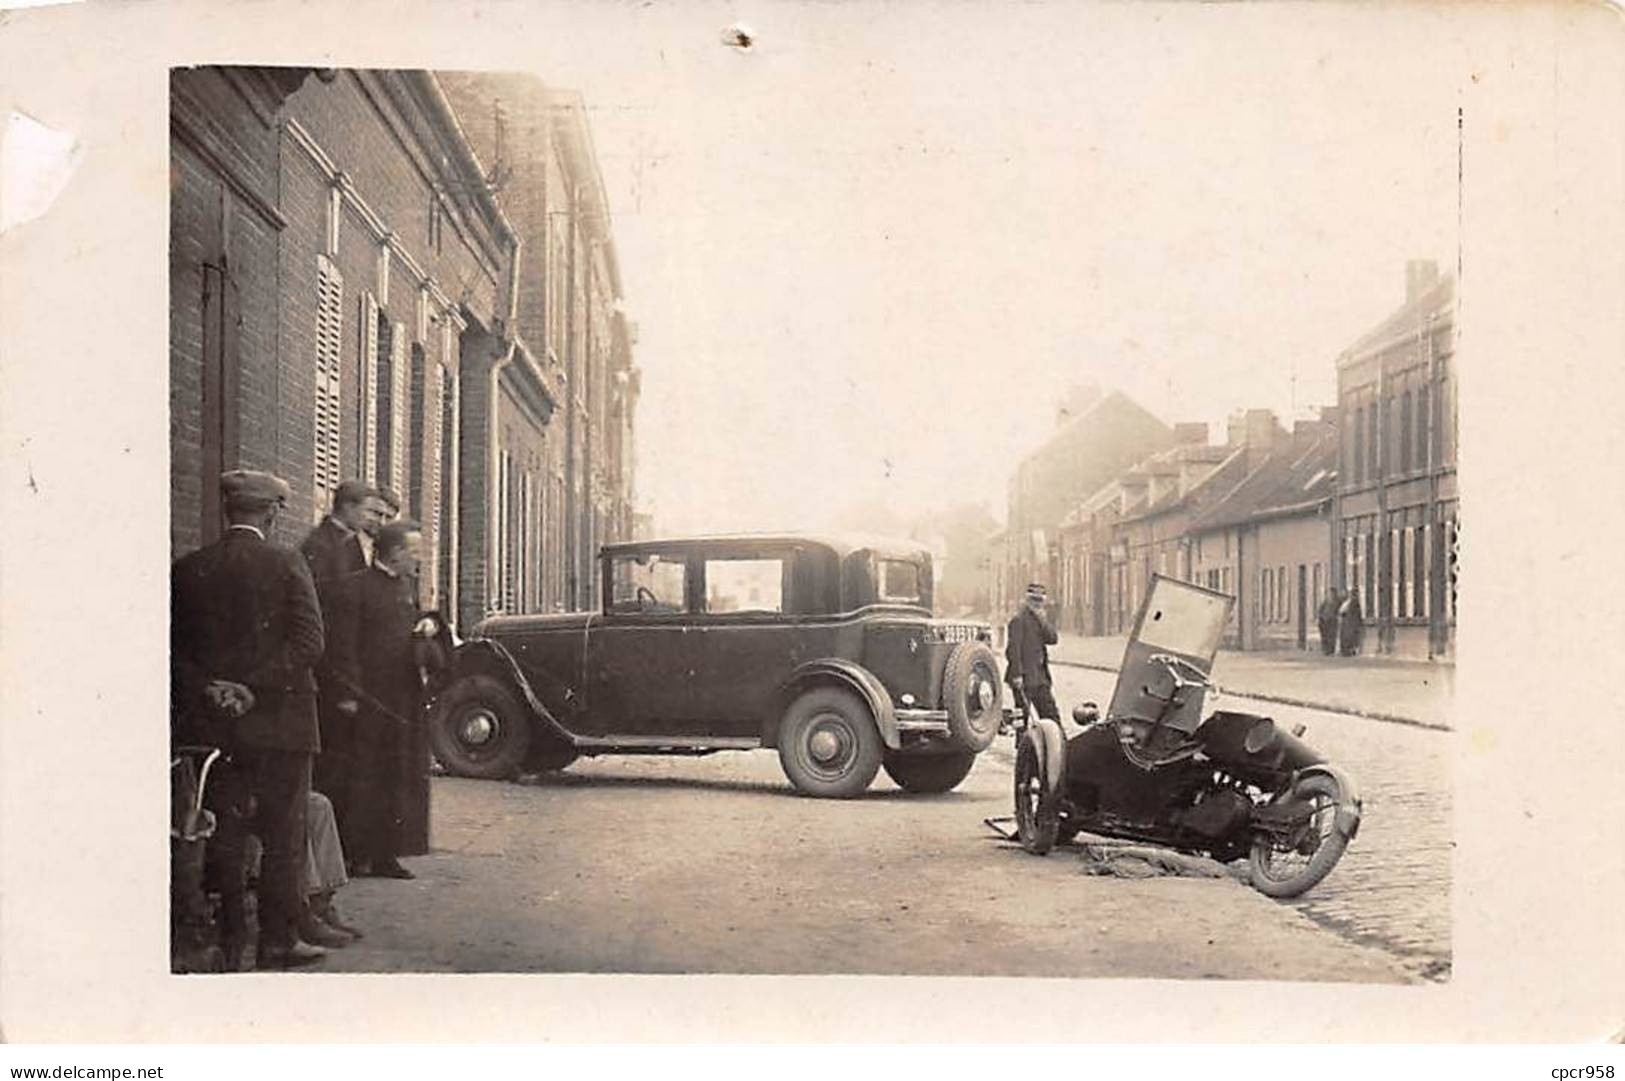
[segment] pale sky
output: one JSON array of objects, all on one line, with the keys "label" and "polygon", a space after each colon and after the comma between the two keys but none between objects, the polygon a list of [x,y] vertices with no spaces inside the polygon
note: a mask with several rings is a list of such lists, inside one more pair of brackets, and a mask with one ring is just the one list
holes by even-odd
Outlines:
[{"label": "pale sky", "polygon": [[[1269,5],[855,4],[612,8],[595,13],[591,49],[577,32],[538,46],[537,72],[586,96],[607,188],[644,391],[637,420],[639,501],[663,533],[818,526],[856,501],[880,498],[906,515],[959,499],[983,500],[1001,520],[1013,464],[1044,437],[1067,385],[1088,379],[1121,388],[1165,420],[1220,420],[1238,406],[1271,406],[1286,420],[1334,397],[1336,354],[1403,300],[1404,261],[1419,256],[1455,267],[1458,83],[1467,76],[1442,10]],[[756,36],[748,51],[723,45],[721,32],[737,21]]]}]

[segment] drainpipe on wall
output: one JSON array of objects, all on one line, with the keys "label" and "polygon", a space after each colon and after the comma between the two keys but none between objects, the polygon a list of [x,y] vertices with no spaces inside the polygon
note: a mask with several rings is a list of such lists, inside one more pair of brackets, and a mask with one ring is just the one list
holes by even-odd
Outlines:
[{"label": "drainpipe on wall", "polygon": [[497,573],[500,563],[503,524],[499,519],[500,505],[498,487],[501,448],[499,415],[500,383],[502,372],[512,363],[517,351],[518,338],[513,329],[517,311],[520,251],[520,241],[515,237],[510,239],[509,271],[503,317],[499,329],[507,347],[492,366],[489,375],[486,417],[486,579],[487,585],[485,611],[500,610],[503,584]]}]

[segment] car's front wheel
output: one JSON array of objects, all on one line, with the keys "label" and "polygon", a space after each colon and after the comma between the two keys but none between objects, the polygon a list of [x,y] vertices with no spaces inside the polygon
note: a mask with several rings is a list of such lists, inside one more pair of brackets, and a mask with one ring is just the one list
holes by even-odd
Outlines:
[{"label": "car's front wheel", "polygon": [[783,770],[796,789],[806,795],[829,798],[851,798],[867,790],[882,762],[884,748],[875,722],[865,704],[851,691],[834,687],[818,687],[797,697],[783,716],[777,744]]},{"label": "car's front wheel", "polygon": [[897,785],[906,791],[919,794],[932,794],[948,792],[954,788],[967,776],[975,762],[976,756],[973,752],[956,752],[947,754],[886,754],[883,764],[885,771]]},{"label": "car's front wheel", "polygon": [[437,701],[429,726],[430,743],[435,756],[451,775],[502,780],[518,774],[527,757],[531,743],[531,722],[529,711],[506,683],[488,675],[472,675],[455,682]]}]

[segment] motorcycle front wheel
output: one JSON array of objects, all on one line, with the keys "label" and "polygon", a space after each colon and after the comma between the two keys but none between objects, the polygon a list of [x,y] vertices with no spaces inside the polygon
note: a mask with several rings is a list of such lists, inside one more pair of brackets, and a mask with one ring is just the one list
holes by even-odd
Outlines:
[{"label": "motorcycle front wheel", "polygon": [[1317,773],[1300,781],[1292,798],[1308,803],[1311,809],[1304,829],[1288,840],[1260,835],[1254,839],[1249,859],[1253,886],[1268,897],[1285,898],[1298,896],[1322,881],[1336,865],[1349,841],[1335,826],[1337,811],[1346,799],[1340,785],[1331,777]]},{"label": "motorcycle front wheel", "polygon": [[1042,761],[1036,743],[1036,734],[1030,729],[1020,740],[1016,761],[1014,785],[1014,797],[1018,839],[1024,850],[1035,855],[1045,855],[1055,846],[1059,829],[1059,816],[1044,773]]}]

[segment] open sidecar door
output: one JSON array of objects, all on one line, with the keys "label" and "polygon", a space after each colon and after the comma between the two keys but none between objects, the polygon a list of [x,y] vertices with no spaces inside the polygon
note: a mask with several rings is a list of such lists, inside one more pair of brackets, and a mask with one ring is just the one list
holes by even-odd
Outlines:
[{"label": "open sidecar door", "polygon": [[[1107,717],[1114,720],[1135,719],[1154,722],[1192,735],[1201,723],[1204,692],[1200,686],[1177,688],[1165,665],[1152,661],[1157,655],[1170,655],[1192,666],[1206,677],[1209,673],[1234,600],[1231,596],[1154,573],[1129,638]],[[1172,705],[1166,701],[1171,694],[1176,699]],[[1187,680],[1195,674],[1184,672]]]}]

